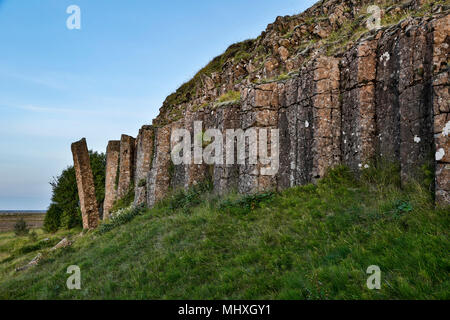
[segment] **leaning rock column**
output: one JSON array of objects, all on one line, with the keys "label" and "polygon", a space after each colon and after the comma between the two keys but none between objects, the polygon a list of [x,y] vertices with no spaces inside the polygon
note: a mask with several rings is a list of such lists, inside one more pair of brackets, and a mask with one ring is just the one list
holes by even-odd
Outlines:
[{"label": "leaning rock column", "polygon": [[106,155],[106,170],[105,193],[104,208],[103,219],[107,219],[109,217],[110,211],[116,199],[117,195],[117,187],[116,183],[118,176],[119,163],[120,149],[120,141],[109,141],[107,148]]},{"label": "leaning rock column", "polygon": [[450,103],[448,73],[448,54],[450,45],[449,40],[449,35],[450,15],[433,22],[434,31],[433,32],[433,51],[432,66],[433,72],[432,91],[432,99],[434,114],[434,133],[436,149],[436,201],[437,205],[445,206],[450,204],[450,141],[449,137],[450,129]]},{"label": "leaning rock column", "polygon": [[79,197],[81,207],[83,227],[85,229],[93,229],[98,226],[99,218],[99,214],[95,191],[93,176],[91,168],[89,155],[85,137],[79,141],[72,144],[71,148],[73,156],[75,170]]},{"label": "leaning rock column", "polygon": [[133,137],[126,135],[122,135],[120,145],[120,158],[119,179],[117,191],[117,196],[119,199],[125,196],[129,190],[130,186],[133,181],[134,167],[135,141]]},{"label": "leaning rock column", "polygon": [[136,159],[135,182],[135,195],[134,206],[142,204],[146,202],[146,191],[147,177],[150,170],[150,167],[153,156],[154,140],[153,126],[143,126],[140,130],[138,136],[136,140]]}]

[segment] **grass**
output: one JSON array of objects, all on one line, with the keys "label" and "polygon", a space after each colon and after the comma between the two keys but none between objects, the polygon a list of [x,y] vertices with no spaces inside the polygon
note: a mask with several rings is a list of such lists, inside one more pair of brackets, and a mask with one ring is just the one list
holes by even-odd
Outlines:
[{"label": "grass", "polygon": [[220,103],[234,101],[240,101],[241,97],[240,92],[238,91],[228,91],[228,92],[222,95],[218,98],[216,102]]},{"label": "grass", "polygon": [[241,96],[240,91],[228,91],[217,98],[214,104],[215,107],[221,106],[225,104],[237,103],[240,102],[241,98]]},{"label": "grass", "polygon": [[30,231],[30,235],[21,236],[17,236],[12,232],[4,232],[0,233],[0,279],[4,280],[14,274],[14,268],[25,265],[37,255],[37,253],[52,247],[65,237],[67,236],[71,236],[82,231],[78,229],[74,229],[70,231],[64,230],[54,234],[45,233],[42,229],[35,229],[36,238],[33,239]]},{"label": "grass", "polygon": [[[237,194],[219,197],[202,189],[187,192],[171,197],[107,232],[94,231],[79,238],[72,247],[58,251],[47,257],[39,266],[20,273],[8,272],[0,281],[0,299],[7,299],[449,299],[450,244],[447,233],[450,229],[449,208],[434,209],[432,196],[427,187],[414,182],[400,188],[397,168],[392,166],[382,170],[370,169],[364,171],[360,181],[345,167],[336,168],[317,184],[291,188],[280,193],[270,193],[245,197]],[[67,268],[70,264],[81,267],[81,290],[66,290]],[[368,290],[366,268],[374,264],[381,268],[381,290]],[[0,263],[3,272],[13,267]],[[0,240],[0,245],[15,239]]]}]

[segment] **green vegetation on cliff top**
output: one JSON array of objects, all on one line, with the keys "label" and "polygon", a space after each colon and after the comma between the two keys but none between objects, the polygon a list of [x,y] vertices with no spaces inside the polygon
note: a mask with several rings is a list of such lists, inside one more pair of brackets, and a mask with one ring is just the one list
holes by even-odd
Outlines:
[{"label": "green vegetation on cliff top", "polygon": [[[251,196],[230,195],[220,198],[199,188],[186,192],[178,191],[152,209],[133,214],[111,226],[84,235],[71,247],[47,254],[39,266],[17,273],[13,269],[28,262],[36,253],[25,238],[21,240],[6,234],[0,234],[0,249],[11,249],[15,256],[11,258],[2,252],[0,264],[0,299],[265,299],[450,299],[450,286],[448,274],[450,269],[449,244],[450,217],[448,208],[434,209],[432,197],[428,187],[413,183],[400,188],[397,167],[389,166],[384,170],[367,169],[359,180],[347,169],[342,167],[333,170],[316,185],[291,188],[280,193],[269,193]],[[378,265],[382,271],[381,290],[368,290],[366,268],[371,265]],[[67,269],[71,264],[81,267],[81,290],[66,289]],[[25,257],[19,254],[22,246],[29,246]],[[39,234],[39,242],[46,235]]]}]

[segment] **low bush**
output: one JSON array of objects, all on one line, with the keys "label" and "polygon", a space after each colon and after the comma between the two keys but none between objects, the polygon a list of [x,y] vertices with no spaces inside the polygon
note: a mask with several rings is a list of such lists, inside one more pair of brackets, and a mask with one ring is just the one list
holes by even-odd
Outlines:
[{"label": "low bush", "polygon": [[23,218],[19,219],[14,226],[14,232],[16,236],[23,236],[28,234],[29,233],[29,229],[27,225],[27,224]]}]

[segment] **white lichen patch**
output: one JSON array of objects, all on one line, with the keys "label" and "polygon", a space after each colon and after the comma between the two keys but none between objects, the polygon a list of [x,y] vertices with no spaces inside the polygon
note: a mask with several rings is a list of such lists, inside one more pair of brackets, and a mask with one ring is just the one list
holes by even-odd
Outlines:
[{"label": "white lichen patch", "polygon": [[438,149],[435,156],[436,160],[437,161],[438,161],[442,160],[445,155],[445,152],[443,148],[439,148],[441,149]]},{"label": "white lichen patch", "polygon": [[390,56],[389,52],[385,52],[380,58],[380,62],[383,62],[383,65],[386,66],[386,63],[390,60]]},{"label": "white lichen patch", "polygon": [[414,138],[414,142],[416,143],[420,143],[421,142],[421,138],[416,135]]},{"label": "white lichen patch", "polygon": [[450,120],[449,123],[448,121],[443,129],[442,135],[444,136],[448,136],[450,133]]}]

